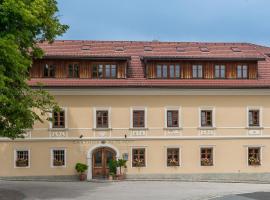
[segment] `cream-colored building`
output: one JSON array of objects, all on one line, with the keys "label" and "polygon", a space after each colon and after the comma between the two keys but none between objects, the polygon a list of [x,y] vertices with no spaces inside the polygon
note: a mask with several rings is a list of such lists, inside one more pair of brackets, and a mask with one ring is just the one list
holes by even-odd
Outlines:
[{"label": "cream-colored building", "polygon": [[46,53],[45,59],[35,61],[31,72],[32,78],[28,83],[35,89],[38,82],[43,82],[45,89],[54,95],[63,111],[52,114],[54,122],[37,123],[33,129],[28,131],[24,139],[9,140],[1,138],[0,161],[0,177],[71,177],[76,175],[75,166],[77,162],[86,163],[89,167],[87,174],[87,179],[108,177],[108,161],[113,158],[122,158],[127,159],[126,178],[152,179],[167,178],[187,180],[231,180],[236,181],[253,180],[270,181],[270,48],[244,43],[210,43],[122,42],[70,41],[57,41],[52,44],[40,44]]}]

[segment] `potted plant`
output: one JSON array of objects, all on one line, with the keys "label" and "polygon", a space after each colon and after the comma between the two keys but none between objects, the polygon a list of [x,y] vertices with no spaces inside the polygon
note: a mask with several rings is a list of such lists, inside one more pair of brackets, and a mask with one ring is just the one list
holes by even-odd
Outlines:
[{"label": "potted plant", "polygon": [[28,160],[27,159],[19,158],[21,159],[17,159],[16,164],[17,167],[27,167],[28,165]]},{"label": "potted plant", "polygon": [[179,163],[177,159],[173,158],[169,159],[169,164],[168,162],[169,166],[173,166],[174,167],[179,166]]},{"label": "potted plant", "polygon": [[254,157],[250,157],[249,160],[249,164],[252,166],[256,166],[260,165],[260,160]]},{"label": "potted plant", "polygon": [[144,166],[144,159],[135,158],[133,162],[133,166],[137,167],[141,168],[140,167]]},{"label": "potted plant", "polygon": [[117,167],[119,167],[119,172],[118,176],[117,176],[119,180],[121,180],[125,178],[125,175],[126,174],[122,173],[122,167],[126,168],[126,164],[127,160],[122,159],[118,159],[117,162]]},{"label": "potted plant", "polygon": [[109,161],[109,180],[113,180],[116,174],[117,170],[117,161],[112,159],[112,160]]},{"label": "potted plant", "polygon": [[212,160],[207,158],[202,158],[201,161],[201,165],[204,166],[212,166],[213,164]]},{"label": "potted plant", "polygon": [[56,166],[63,166],[64,165],[63,161],[54,159],[53,161],[53,165]]},{"label": "potted plant", "polygon": [[80,181],[85,181],[86,179],[86,174],[84,173],[88,168],[89,167],[85,164],[81,163],[77,163],[75,167],[76,171],[79,173],[79,177]]}]

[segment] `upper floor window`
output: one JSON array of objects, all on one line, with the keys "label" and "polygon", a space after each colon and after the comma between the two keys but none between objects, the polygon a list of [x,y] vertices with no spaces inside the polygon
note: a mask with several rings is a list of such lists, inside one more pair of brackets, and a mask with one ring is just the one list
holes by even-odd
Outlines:
[{"label": "upper floor window", "polygon": [[248,66],[246,65],[238,65],[237,68],[237,78],[243,79],[248,78]]},{"label": "upper floor window", "polygon": [[179,118],[178,120],[179,116],[179,111],[177,110],[167,110],[167,126],[168,128],[173,127],[179,127]]},{"label": "upper floor window", "polygon": [[71,78],[79,78],[79,65],[77,64],[69,64],[68,69],[68,77]]},{"label": "upper floor window", "polygon": [[56,128],[65,128],[65,110],[63,109],[58,112],[57,111],[53,111],[53,126],[51,127]]},{"label": "upper floor window", "polygon": [[133,128],[145,128],[145,111],[143,110],[133,110]]},{"label": "upper floor window", "polygon": [[215,78],[225,78],[225,65],[215,65]]},{"label": "upper floor window", "polygon": [[108,128],[109,126],[108,120],[109,114],[108,110],[97,110],[96,113],[96,128]]},{"label": "upper floor window", "polygon": [[259,127],[260,125],[260,110],[256,109],[251,109],[248,111],[248,115],[249,127]]},{"label": "upper floor window", "polygon": [[16,150],[16,158],[15,163],[16,167],[29,167],[29,150]]},{"label": "upper floor window", "polygon": [[192,68],[192,78],[202,78],[203,76],[203,72],[202,65],[193,65]]},{"label": "upper floor window", "polygon": [[92,70],[92,77],[95,78],[109,78],[107,79],[117,78],[117,66],[114,64],[100,64],[96,65],[93,65]]},{"label": "upper floor window", "polygon": [[180,65],[171,64],[169,65],[163,64],[165,65],[157,65],[156,68],[156,78],[171,79],[175,79],[180,78]]},{"label": "upper floor window", "polygon": [[213,125],[213,118],[212,114],[213,116],[213,111],[211,110],[201,110],[201,127],[212,127]]},{"label": "upper floor window", "polygon": [[55,76],[55,65],[50,65],[52,64],[48,65],[50,64],[46,64],[43,69],[43,77],[48,78],[54,78]]}]

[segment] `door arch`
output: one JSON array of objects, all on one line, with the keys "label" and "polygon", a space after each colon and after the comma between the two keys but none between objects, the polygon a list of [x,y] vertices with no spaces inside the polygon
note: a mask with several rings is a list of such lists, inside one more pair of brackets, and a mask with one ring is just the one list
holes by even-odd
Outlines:
[{"label": "door arch", "polygon": [[112,145],[108,144],[98,144],[94,146],[89,149],[87,153],[87,159],[88,169],[87,176],[87,180],[91,180],[93,177],[93,153],[97,151],[99,149],[100,149],[104,148],[108,150],[113,151],[114,155],[115,155],[115,159],[119,159],[120,157],[120,153],[118,149]]}]

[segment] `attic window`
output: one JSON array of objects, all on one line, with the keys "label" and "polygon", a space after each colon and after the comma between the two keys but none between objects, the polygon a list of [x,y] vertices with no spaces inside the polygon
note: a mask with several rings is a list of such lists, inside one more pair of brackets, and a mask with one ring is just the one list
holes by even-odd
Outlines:
[{"label": "attic window", "polygon": [[90,45],[83,45],[81,48],[81,50],[90,50]]},{"label": "attic window", "polygon": [[241,50],[237,47],[231,47],[231,50],[234,52],[241,52]]},{"label": "attic window", "polygon": [[201,52],[209,52],[209,49],[206,47],[200,47]]},{"label": "attic window", "polygon": [[115,51],[124,51],[124,47],[120,46],[116,47],[115,46]]},{"label": "attic window", "polygon": [[176,51],[179,52],[185,52],[185,48],[183,47],[176,47]]},{"label": "attic window", "polygon": [[144,46],[144,51],[152,51],[154,49],[150,46]]}]

